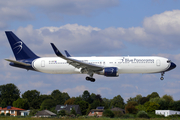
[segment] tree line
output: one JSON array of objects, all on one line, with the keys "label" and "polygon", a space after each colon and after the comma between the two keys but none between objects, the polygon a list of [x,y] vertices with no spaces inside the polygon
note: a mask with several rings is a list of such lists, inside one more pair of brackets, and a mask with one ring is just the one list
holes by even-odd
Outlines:
[{"label": "tree line", "polygon": [[20,97],[20,91],[17,86],[11,83],[4,85],[0,85],[0,106],[3,107],[11,106],[20,108],[25,109],[30,109],[31,111],[31,115],[34,115],[38,110],[42,110],[46,109],[56,113],[55,109],[56,105],[79,105],[81,109],[82,115],[84,115],[88,114],[91,109],[96,109],[96,107],[100,106],[104,106],[104,109],[110,109],[114,107],[118,107],[126,110],[126,113],[130,113],[135,114],[139,111],[142,110],[147,112],[151,112],[157,109],[165,110],[169,109],[174,110],[179,110],[180,112],[180,100],[178,101],[174,101],[171,95],[165,95],[161,98],[158,93],[154,92],[150,94],[145,97],[140,96],[142,95],[137,95],[136,97],[128,99],[126,105],[123,98],[119,95],[116,96],[112,99],[102,98],[100,94],[90,93],[89,91],[85,90],[82,94],[77,97],[70,97],[67,92],[62,92],[58,90],[54,90],[50,95],[42,94],[40,94],[40,92],[36,90],[31,90],[25,91],[21,96],[23,97]]}]

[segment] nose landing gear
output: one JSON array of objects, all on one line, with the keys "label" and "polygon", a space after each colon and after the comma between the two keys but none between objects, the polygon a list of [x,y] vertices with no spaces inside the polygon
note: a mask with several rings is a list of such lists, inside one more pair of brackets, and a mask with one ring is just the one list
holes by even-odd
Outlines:
[{"label": "nose landing gear", "polygon": [[164,80],[164,76],[163,78],[164,74],[164,72],[161,73],[161,78],[159,79]]}]

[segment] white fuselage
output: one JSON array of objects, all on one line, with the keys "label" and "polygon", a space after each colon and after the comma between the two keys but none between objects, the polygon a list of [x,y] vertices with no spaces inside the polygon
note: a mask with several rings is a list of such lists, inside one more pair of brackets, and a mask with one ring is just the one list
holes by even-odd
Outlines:
[{"label": "white fuselage", "polygon": [[[104,67],[102,68],[111,67],[116,67],[118,68],[118,72],[119,74],[126,73],[158,73],[166,70],[170,67],[170,63],[167,58],[153,56],[149,57],[150,56],[144,57],[134,56],[128,57],[130,56],[126,56],[124,57],[69,57],[73,59],[74,59],[91,64],[95,64],[96,65]],[[34,60],[32,63],[33,68],[38,71],[45,73],[58,74],[79,74],[81,70],[67,63],[67,61],[61,58],[57,57],[42,57],[44,58],[39,58]]]}]

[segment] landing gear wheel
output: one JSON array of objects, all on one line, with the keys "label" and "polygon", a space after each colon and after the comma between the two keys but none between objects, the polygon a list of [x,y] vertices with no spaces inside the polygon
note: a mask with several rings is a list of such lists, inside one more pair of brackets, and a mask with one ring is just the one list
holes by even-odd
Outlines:
[{"label": "landing gear wheel", "polygon": [[162,72],[161,74],[161,78],[159,79],[164,80],[164,76],[163,78],[165,72]]},{"label": "landing gear wheel", "polygon": [[84,78],[88,81],[95,82],[95,79],[90,77],[89,77]]},{"label": "landing gear wheel", "polygon": [[92,82],[95,82],[95,79],[93,78],[92,77],[90,81]]},{"label": "landing gear wheel", "polygon": [[84,78],[88,81],[92,78],[89,77]]}]

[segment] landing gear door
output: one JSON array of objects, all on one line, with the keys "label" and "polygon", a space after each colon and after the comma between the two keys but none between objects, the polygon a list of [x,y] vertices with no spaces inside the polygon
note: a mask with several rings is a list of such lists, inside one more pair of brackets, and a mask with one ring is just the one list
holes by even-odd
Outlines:
[{"label": "landing gear door", "polygon": [[161,61],[159,59],[156,61],[156,65],[159,66],[161,65]]}]

